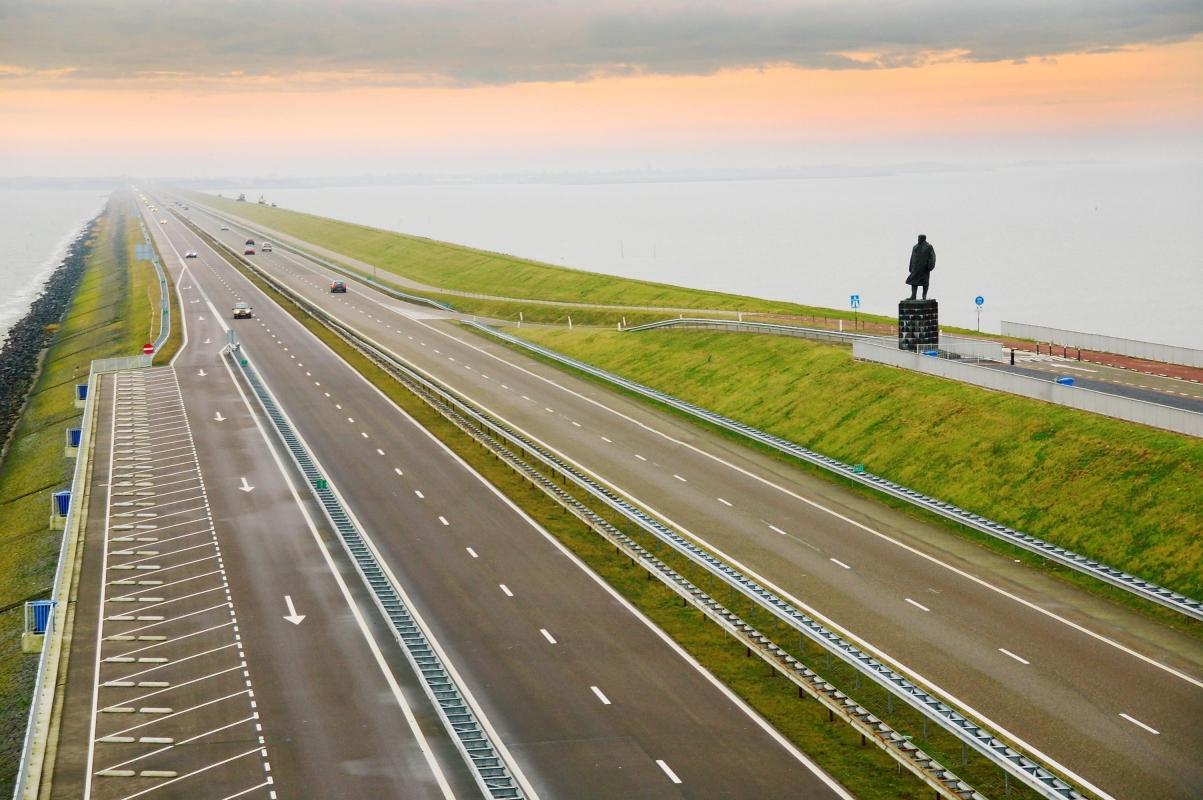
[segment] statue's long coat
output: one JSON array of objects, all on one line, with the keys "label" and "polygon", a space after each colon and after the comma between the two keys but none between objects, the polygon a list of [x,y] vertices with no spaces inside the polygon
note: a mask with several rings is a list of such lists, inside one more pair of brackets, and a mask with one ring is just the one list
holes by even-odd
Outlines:
[{"label": "statue's long coat", "polygon": [[928,285],[930,272],[934,270],[936,261],[936,255],[933,247],[929,242],[925,241],[916,244],[913,248],[909,268],[909,275],[905,283],[914,286]]}]

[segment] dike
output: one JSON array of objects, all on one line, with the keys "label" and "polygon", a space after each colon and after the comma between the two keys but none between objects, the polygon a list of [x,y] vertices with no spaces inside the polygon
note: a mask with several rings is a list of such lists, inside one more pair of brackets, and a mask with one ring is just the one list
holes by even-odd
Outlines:
[{"label": "dike", "polygon": [[66,312],[81,280],[91,240],[103,211],[88,223],[70,245],[62,262],[51,274],[25,316],[11,327],[0,350],[0,464],[5,459],[12,433],[21,417],[29,393],[37,378],[42,358]]}]

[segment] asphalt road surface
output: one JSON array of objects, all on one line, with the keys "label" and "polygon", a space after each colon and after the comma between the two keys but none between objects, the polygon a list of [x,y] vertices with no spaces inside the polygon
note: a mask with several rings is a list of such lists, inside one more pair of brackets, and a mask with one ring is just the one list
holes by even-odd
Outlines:
[{"label": "asphalt road surface", "polygon": [[[190,326],[217,317],[236,331],[243,348],[336,486],[446,653],[534,797],[665,797],[766,798],[847,796],[832,781],[483,480],[301,326],[172,219],[167,225],[149,223],[179,287],[191,346],[198,337]],[[305,584],[292,559],[282,554],[259,561],[259,572],[281,572],[260,598],[278,616],[288,586]],[[192,381],[210,381],[223,370],[214,352],[223,339],[209,333],[208,365],[178,370]],[[221,472],[232,493],[239,494],[241,454],[227,453]],[[334,685],[342,697],[358,691],[359,671],[347,670]],[[254,305],[254,319],[230,321],[228,308],[241,299]],[[185,250],[199,251],[199,259],[180,258]],[[235,596],[252,588],[231,584]],[[210,424],[198,437],[214,435]],[[358,773],[344,765],[340,775]]]},{"label": "asphalt road surface", "polygon": [[[1203,734],[1195,722],[1203,717],[1203,651],[1198,642],[939,530],[666,415],[448,324],[443,315],[395,301],[352,279],[346,296],[328,293],[332,273],[302,256],[280,249],[254,256],[256,263],[334,315],[594,474],[631,499],[762,578],[802,607],[852,635],[856,640],[1099,792],[1116,797],[1196,797],[1203,793]],[[217,220],[194,206],[189,214],[214,236],[240,246],[246,230],[220,231]],[[164,233],[211,258],[206,246],[173,218]],[[234,271],[220,263],[214,268],[234,285]]]},{"label": "asphalt road surface", "polygon": [[1070,364],[1068,359],[1043,357],[1018,359],[1016,365],[979,362],[980,366],[1024,375],[1051,382],[1063,377],[1072,377],[1076,386],[1093,390],[1203,414],[1203,387],[1189,382],[1157,377],[1100,365],[1076,363]]}]

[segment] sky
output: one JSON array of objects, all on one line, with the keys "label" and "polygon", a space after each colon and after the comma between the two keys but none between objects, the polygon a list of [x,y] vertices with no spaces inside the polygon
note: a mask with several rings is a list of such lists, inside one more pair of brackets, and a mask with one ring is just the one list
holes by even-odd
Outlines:
[{"label": "sky", "polygon": [[1188,0],[751,0],[716,2],[672,0],[152,0],[0,0],[0,176],[310,176],[771,169],[837,164],[850,165],[1151,159],[1203,162],[1203,2]]}]

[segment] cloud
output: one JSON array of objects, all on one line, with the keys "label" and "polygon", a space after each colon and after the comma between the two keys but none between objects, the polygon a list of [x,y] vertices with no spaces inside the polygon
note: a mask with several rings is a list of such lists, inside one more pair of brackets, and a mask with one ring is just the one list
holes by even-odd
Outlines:
[{"label": "cloud", "polygon": [[563,0],[117,0],[35,1],[0,5],[0,58],[11,80],[25,75],[40,81],[167,82],[177,86],[246,80],[286,85],[292,81],[334,84],[470,85],[579,80],[609,75],[646,74],[709,74],[727,69],[788,65],[826,70],[920,66],[940,60],[1018,61],[1161,44],[1189,39],[1203,32],[1203,4],[1195,0],[748,0],[737,2],[670,0],[567,2]]}]

